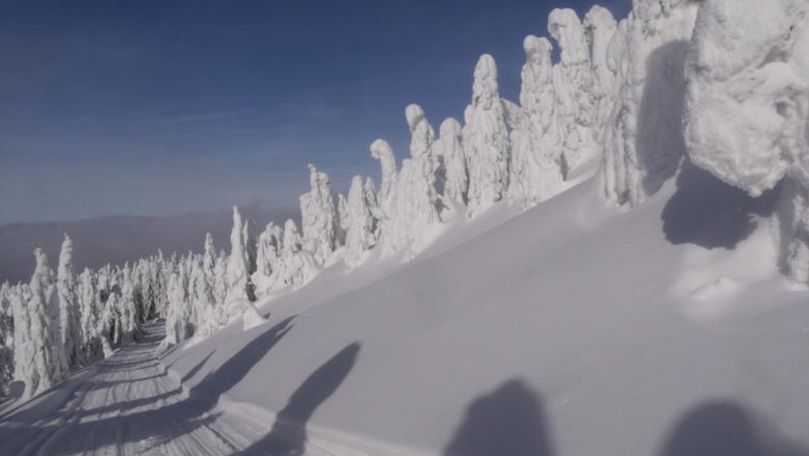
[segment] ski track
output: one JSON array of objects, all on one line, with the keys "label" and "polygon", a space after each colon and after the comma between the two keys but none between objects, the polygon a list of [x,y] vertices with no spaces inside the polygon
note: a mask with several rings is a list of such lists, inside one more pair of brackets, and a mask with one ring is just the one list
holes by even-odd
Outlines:
[{"label": "ski track", "polygon": [[[80,454],[101,455],[224,455],[238,453],[260,436],[242,435],[208,402],[190,397],[183,390],[179,381],[171,377],[159,363],[158,345],[164,334],[161,322],[144,326],[145,336],[142,342],[128,346],[95,366],[96,372],[83,378],[78,375],[57,386],[38,401],[22,408],[0,422],[0,455],[35,455],[50,456]],[[72,384],[74,390],[63,399],[52,393],[61,388],[70,388]]]}]

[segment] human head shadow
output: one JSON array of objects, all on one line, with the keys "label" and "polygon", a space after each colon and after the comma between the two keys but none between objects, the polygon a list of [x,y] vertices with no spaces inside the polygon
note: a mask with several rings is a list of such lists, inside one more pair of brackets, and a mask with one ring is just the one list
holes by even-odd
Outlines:
[{"label": "human head shadow", "polygon": [[[0,427],[0,450],[15,454],[34,452],[56,455],[92,452],[113,446],[149,440],[157,444],[178,438],[210,423],[215,417],[211,412],[221,396],[241,381],[247,374],[290,330],[294,316],[276,324],[249,342],[231,358],[189,390],[188,396],[176,402],[140,411],[134,409],[160,403],[165,397],[159,395],[146,399],[141,398],[110,405],[105,407],[118,409],[121,413],[89,421],[69,420],[63,424],[31,425]],[[72,436],[68,440],[60,439],[51,443],[47,438],[57,432]],[[25,416],[15,414],[9,417],[11,423],[15,422],[26,423]],[[180,389],[166,393],[169,397],[179,397]],[[39,417],[43,413],[29,410],[25,412]]]},{"label": "human head shadow", "polygon": [[476,399],[467,409],[465,418],[444,450],[445,456],[495,456],[499,455],[522,456],[549,456],[554,454],[554,449],[544,416],[541,398],[520,380],[513,379],[504,383],[495,390]]},{"label": "human head shadow", "polygon": [[809,456],[808,451],[768,430],[764,422],[744,407],[729,401],[715,400],[701,405],[687,412],[678,422],[666,440],[661,452],[661,456],[713,456],[722,455],[745,456]]},{"label": "human head shadow", "polygon": [[716,248],[734,249],[739,243],[750,236],[758,226],[754,216],[769,217],[774,208],[779,188],[768,191],[755,199],[742,190],[725,183],[708,172],[697,167],[685,158],[676,181],[677,189],[667,202],[662,212],[663,230],[667,240],[675,245],[688,243],[711,249]]},{"label": "human head shadow", "polygon": [[361,347],[361,343],[355,342],[345,347],[313,372],[292,394],[284,408],[277,414],[276,421],[268,434],[245,450],[245,454],[267,454],[279,456],[304,454],[307,437],[306,424],[311,418],[318,407],[332,395],[344,381],[354,366]]}]

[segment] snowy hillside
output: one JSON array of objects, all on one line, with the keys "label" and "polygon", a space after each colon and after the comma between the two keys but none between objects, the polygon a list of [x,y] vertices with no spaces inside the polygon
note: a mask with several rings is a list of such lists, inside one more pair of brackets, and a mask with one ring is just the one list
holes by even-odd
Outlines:
[{"label": "snowy hillside", "polygon": [[380,164],[381,181],[355,176],[346,195],[333,192],[327,172],[309,165],[310,191],[300,197],[300,227],[293,219],[258,230],[234,207],[229,252],[215,252],[210,234],[201,253],[143,259],[133,264],[72,274],[72,242],[66,235],[55,274],[41,250],[35,250],[36,268],[29,284],[3,285],[0,294],[0,388],[13,396],[0,418],[0,453],[62,454],[87,453],[417,455],[809,455],[809,411],[801,399],[809,394],[806,347],[809,342],[809,165],[809,0],[635,0],[630,16],[617,23],[604,8],[594,7],[582,20],[569,8],[551,12],[547,32],[560,48],[556,63],[550,39],[527,36],[519,104],[500,98],[495,58],[483,54],[474,68],[471,99],[462,121],[445,119],[436,132],[420,105],[407,105],[403,117],[412,137],[408,157],[400,162],[385,139],[374,140],[368,152]]},{"label": "snowy hillside", "polygon": [[[809,414],[799,399],[809,390],[805,348],[809,340],[808,292],[791,287],[774,266],[757,260],[775,257],[765,228],[772,197],[754,200],[690,165],[642,208],[629,212],[607,210],[594,195],[592,181],[455,247],[447,236],[437,240],[429,258],[398,268],[373,259],[349,275],[338,265],[299,291],[258,305],[271,320],[246,332],[237,323],[204,341],[169,353],[160,361],[191,395],[219,403],[192,411],[187,419],[237,422],[241,433],[262,438],[245,446],[255,455],[277,448],[306,448],[310,454],[525,454],[584,455],[807,454]],[[96,438],[95,451],[128,442],[129,429],[143,425],[137,417],[163,398],[148,396],[136,400],[113,402],[111,408],[134,419],[121,421],[122,442],[112,437]],[[67,422],[64,432],[70,435],[88,426]],[[104,416],[103,429],[117,429],[112,418]],[[503,214],[495,210],[483,217],[500,218]]]}]

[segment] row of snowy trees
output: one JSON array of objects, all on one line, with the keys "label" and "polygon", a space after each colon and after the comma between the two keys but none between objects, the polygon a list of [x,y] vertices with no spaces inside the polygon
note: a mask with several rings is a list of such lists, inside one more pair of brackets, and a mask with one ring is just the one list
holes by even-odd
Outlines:
[{"label": "row of snowy trees", "polygon": [[73,269],[73,242],[66,235],[62,244],[56,273],[50,268],[47,256],[40,248],[34,250],[35,268],[30,282],[13,285],[5,283],[0,287],[0,393],[7,393],[10,382],[15,379],[25,384],[24,394],[29,397],[46,389],[63,378],[67,373],[112,353],[115,348],[129,343],[136,338],[139,324],[161,313],[167,304],[165,270],[172,267],[173,260],[165,260],[159,255],[120,267],[105,266],[95,271],[87,269],[75,276]]}]

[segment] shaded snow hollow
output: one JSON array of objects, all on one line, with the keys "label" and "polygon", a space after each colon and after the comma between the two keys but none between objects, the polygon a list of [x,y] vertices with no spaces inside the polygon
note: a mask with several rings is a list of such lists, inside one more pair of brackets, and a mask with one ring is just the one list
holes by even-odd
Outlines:
[{"label": "shaded snow hollow", "polygon": [[[672,179],[647,204],[629,212],[605,209],[590,181],[491,230],[483,230],[510,216],[502,204],[477,218],[482,234],[470,234],[464,244],[440,236],[416,262],[402,266],[374,258],[347,276],[342,266],[332,267],[297,293],[271,298],[258,306],[271,317],[267,323],[244,332],[239,323],[196,345],[174,351],[163,361],[190,389],[223,368],[239,379],[220,399],[219,408],[245,417],[258,429],[296,428],[301,447],[329,449],[336,454],[690,455],[713,454],[809,454],[809,411],[799,399],[809,393],[805,348],[809,342],[808,291],[792,287],[777,273],[766,221],[773,197],[753,199],[687,163],[677,179]],[[279,324],[286,328],[281,338],[264,338],[278,332]]]}]

